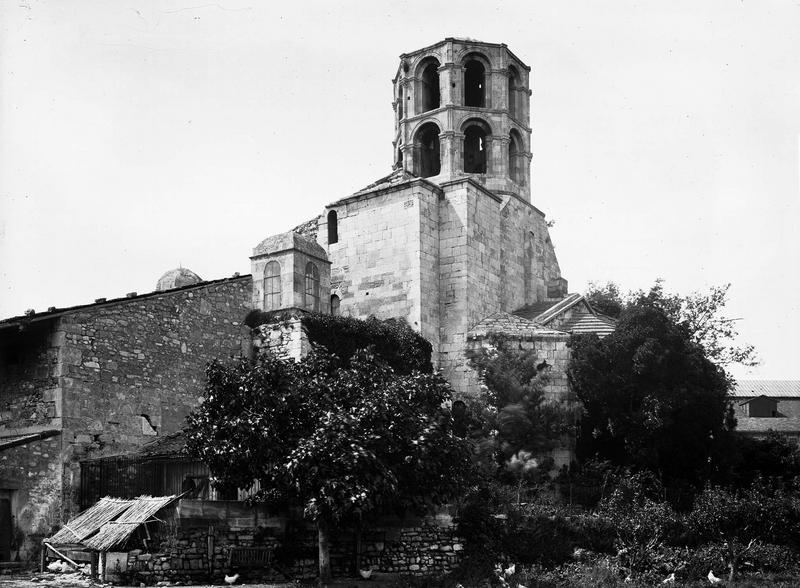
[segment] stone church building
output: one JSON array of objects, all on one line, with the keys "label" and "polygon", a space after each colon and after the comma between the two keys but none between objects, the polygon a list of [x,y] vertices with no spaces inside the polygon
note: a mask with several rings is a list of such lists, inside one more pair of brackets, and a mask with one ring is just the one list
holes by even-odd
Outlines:
[{"label": "stone church building", "polygon": [[243,320],[252,309],[334,313],[356,317],[403,318],[432,343],[435,363],[460,395],[475,393],[479,382],[468,364],[467,352],[494,333],[504,333],[525,348],[535,349],[550,371],[549,393],[556,399],[566,394],[567,343],[572,332],[611,333],[614,321],[597,314],[579,294],[569,294],[548,231],[545,214],[533,204],[531,192],[530,68],[504,45],[451,38],[401,56],[393,84],[395,120],[393,132],[394,159],[391,173],[352,195],[330,202],[317,218],[260,242],[251,253],[251,275],[204,281],[185,268],[165,273],[154,292],[63,309],[54,308],[0,321],[0,561],[21,545],[18,536],[43,537],[75,509],[82,460],[126,453],[155,438],[175,433],[202,396],[205,362],[238,355],[252,336]]}]

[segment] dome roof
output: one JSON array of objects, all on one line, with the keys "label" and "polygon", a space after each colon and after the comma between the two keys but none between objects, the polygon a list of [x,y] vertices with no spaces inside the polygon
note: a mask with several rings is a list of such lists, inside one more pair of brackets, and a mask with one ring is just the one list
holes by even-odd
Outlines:
[{"label": "dome roof", "polygon": [[162,275],[157,284],[156,291],[163,291],[187,286],[203,282],[202,278],[190,270],[182,267],[168,271]]}]

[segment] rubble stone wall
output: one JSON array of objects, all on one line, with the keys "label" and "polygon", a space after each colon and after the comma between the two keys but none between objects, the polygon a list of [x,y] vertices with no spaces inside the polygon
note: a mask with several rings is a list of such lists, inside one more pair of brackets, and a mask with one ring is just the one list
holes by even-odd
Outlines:
[{"label": "rubble stone wall", "polygon": [[[229,553],[232,547],[267,547],[273,551],[272,566],[261,569],[235,569],[247,580],[274,581],[288,579],[309,579],[318,576],[317,537],[315,529],[309,526],[294,531],[292,540],[287,540],[285,520],[281,519],[275,525],[266,520],[265,527],[239,529],[209,526],[176,529],[174,536],[163,540],[156,553],[144,553],[138,550],[129,552],[127,580],[135,584],[140,582],[151,585],[161,581],[198,582],[205,579],[219,581],[228,570]],[[360,568],[369,568],[376,572],[416,575],[434,575],[451,571],[459,563],[464,544],[454,533],[454,525],[448,514],[416,519],[411,525],[397,527],[394,523],[384,526],[378,525],[362,532]],[[358,573],[353,568],[355,560],[356,536],[352,529],[339,529],[332,532],[331,557],[332,571],[335,576],[351,576]],[[279,551],[284,544],[286,553],[282,556]]]}]

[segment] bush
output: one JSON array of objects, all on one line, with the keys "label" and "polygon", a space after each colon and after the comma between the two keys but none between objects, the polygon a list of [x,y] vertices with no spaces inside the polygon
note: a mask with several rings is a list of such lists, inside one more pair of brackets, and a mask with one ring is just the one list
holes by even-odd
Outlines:
[{"label": "bush", "polygon": [[381,357],[399,374],[408,374],[415,370],[425,373],[432,373],[433,369],[431,361],[432,346],[426,339],[416,332],[403,320],[392,319],[380,320],[372,316],[365,320],[341,316],[335,316],[318,313],[308,313],[301,316],[301,321],[312,343],[323,346],[347,363],[357,350],[373,346],[375,354]]}]

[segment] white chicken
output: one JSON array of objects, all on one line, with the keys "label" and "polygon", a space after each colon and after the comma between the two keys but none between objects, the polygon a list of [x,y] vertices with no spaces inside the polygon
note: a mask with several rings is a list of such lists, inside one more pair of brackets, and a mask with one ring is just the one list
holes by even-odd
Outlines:
[{"label": "white chicken", "polygon": [[228,585],[232,585],[239,579],[240,575],[241,574],[237,573],[233,575],[230,575],[226,574],[224,578],[224,580]]},{"label": "white chicken", "polygon": [[707,577],[709,581],[712,585],[718,584],[722,582],[722,579],[715,576],[713,572],[713,570],[709,570]]}]

